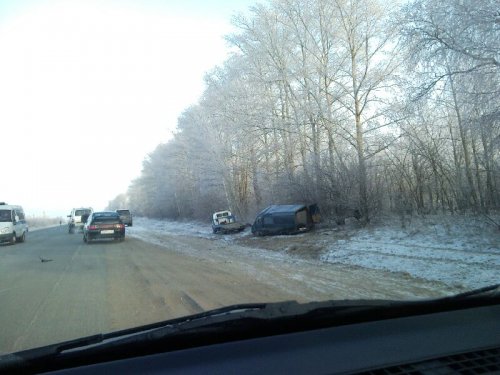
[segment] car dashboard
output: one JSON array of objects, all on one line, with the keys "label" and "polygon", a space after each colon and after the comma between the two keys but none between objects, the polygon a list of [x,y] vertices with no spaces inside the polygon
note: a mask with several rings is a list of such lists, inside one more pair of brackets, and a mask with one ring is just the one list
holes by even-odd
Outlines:
[{"label": "car dashboard", "polygon": [[458,310],[371,321],[297,332],[218,343],[136,357],[131,352],[129,358],[72,368],[62,369],[51,373],[60,374],[131,373],[207,374],[215,373],[253,374],[258,373],[287,374],[477,374],[500,373],[500,305],[476,307]]}]

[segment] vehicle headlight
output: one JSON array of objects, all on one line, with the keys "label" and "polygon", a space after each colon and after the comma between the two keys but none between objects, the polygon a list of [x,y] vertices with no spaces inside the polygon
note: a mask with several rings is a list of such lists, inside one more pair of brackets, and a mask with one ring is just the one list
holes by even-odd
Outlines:
[{"label": "vehicle headlight", "polygon": [[9,231],[9,228],[1,228],[0,230],[0,234],[4,234],[9,233],[10,229]]}]

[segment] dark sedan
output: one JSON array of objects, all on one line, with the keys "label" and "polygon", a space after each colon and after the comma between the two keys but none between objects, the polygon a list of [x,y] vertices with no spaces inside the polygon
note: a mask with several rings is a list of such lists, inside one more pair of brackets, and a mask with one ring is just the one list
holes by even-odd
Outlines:
[{"label": "dark sedan", "polygon": [[125,226],[116,212],[107,211],[103,212],[95,212],[90,215],[84,226],[83,235],[83,240],[88,244],[91,240],[100,239],[111,239],[124,241],[125,237]]}]

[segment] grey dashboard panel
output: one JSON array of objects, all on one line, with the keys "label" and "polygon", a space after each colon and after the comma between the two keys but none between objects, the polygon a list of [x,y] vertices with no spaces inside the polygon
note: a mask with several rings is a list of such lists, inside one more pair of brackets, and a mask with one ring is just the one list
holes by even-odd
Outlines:
[{"label": "grey dashboard panel", "polygon": [[[54,373],[86,374],[91,373],[149,373],[192,374],[223,373],[251,374],[260,373],[287,374],[308,374],[361,373],[366,371],[419,362],[466,353],[473,353],[486,349],[493,349],[489,352],[491,367],[500,373],[500,306],[489,306],[456,311],[446,312],[346,325],[342,326],[217,344],[87,366],[59,371]],[[453,367],[448,367],[442,372],[453,373]]]}]

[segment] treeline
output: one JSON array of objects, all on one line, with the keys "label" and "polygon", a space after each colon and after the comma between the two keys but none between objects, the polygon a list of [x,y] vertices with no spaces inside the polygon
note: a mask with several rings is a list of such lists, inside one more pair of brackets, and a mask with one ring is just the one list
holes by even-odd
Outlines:
[{"label": "treeline", "polygon": [[153,217],[184,218],[208,218],[213,211],[230,208],[243,219],[251,220],[255,213],[269,204],[318,202],[324,215],[339,218],[350,216],[357,209],[365,222],[382,211],[430,213],[439,212],[484,212],[500,206],[500,13],[497,0],[416,0],[399,7],[390,1],[322,0],[276,0],[263,5],[255,5],[248,14],[232,19],[237,31],[226,39],[235,49],[229,60],[206,75],[206,89],[199,102],[186,110],[179,119],[175,137],[159,146],[145,159],[141,176],[132,182],[124,198],[137,214]]}]

